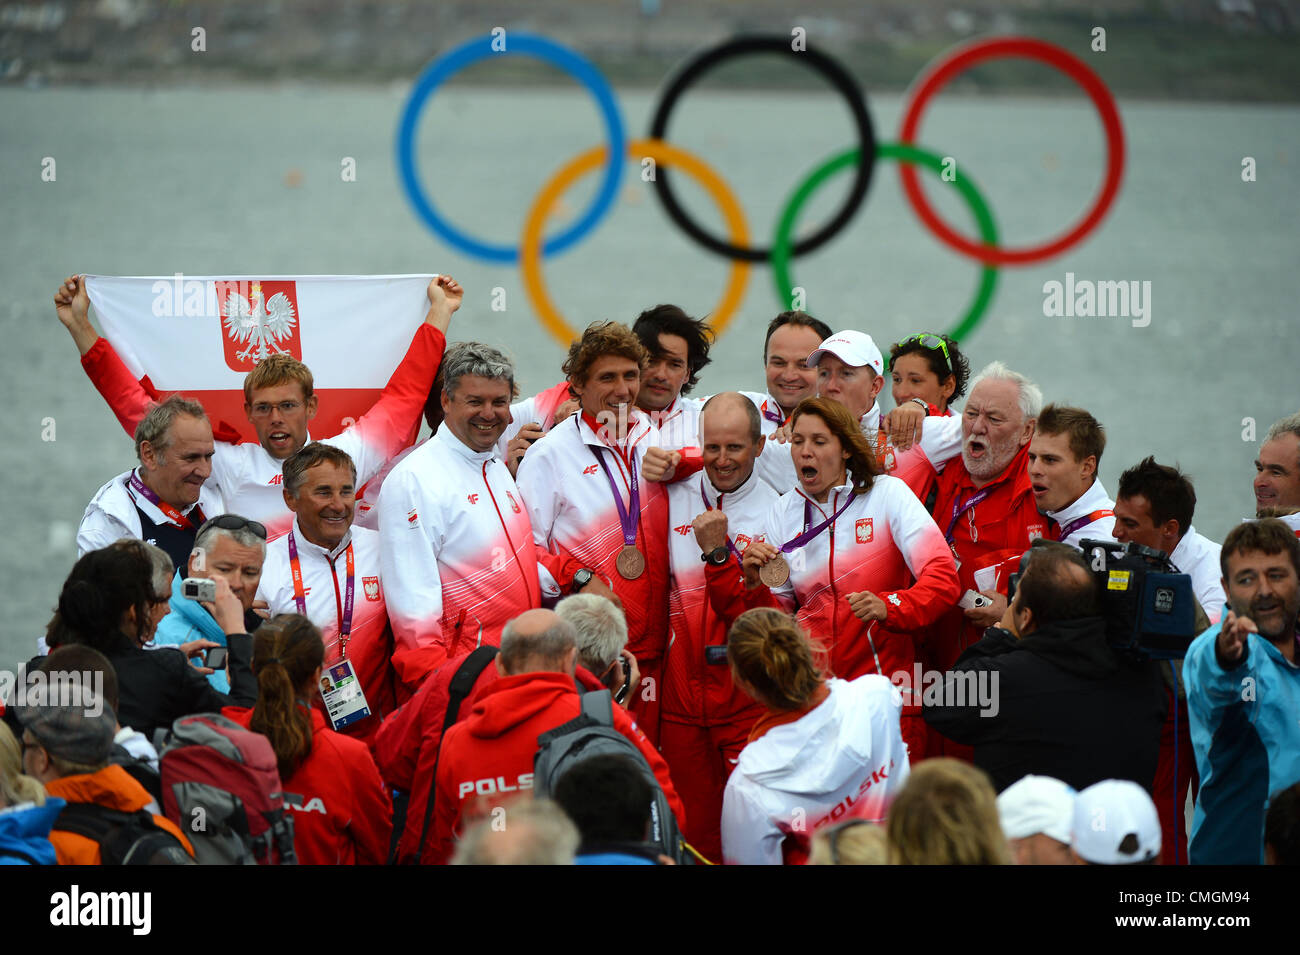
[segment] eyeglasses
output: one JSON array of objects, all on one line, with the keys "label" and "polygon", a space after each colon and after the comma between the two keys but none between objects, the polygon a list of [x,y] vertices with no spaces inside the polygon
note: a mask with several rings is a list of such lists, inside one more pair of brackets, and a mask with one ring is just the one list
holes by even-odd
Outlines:
[{"label": "eyeglasses", "polygon": [[302,401],[292,400],[288,400],[275,403],[259,402],[251,406],[251,414],[256,417],[267,417],[275,410],[279,410],[282,415],[289,415],[299,410],[303,405]]},{"label": "eyeglasses", "polygon": [[225,514],[208,519],[200,528],[195,537],[201,536],[205,530],[211,527],[232,531],[247,528],[263,540],[267,540],[267,531],[264,525],[235,514]]},{"label": "eyeglasses", "polygon": [[950,371],[953,367],[946,343],[941,336],[931,333],[919,333],[899,342],[897,346],[905,346],[914,342],[919,344],[923,347],[932,350],[937,349],[941,351]]}]

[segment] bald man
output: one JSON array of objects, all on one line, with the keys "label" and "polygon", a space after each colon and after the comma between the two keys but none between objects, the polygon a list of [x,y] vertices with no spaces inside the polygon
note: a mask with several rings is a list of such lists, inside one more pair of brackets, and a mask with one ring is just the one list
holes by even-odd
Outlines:
[{"label": "bald man", "polygon": [[701,410],[699,428],[703,470],[669,487],[670,624],[674,638],[666,654],[659,745],[678,783],[690,824],[685,833],[688,842],[712,861],[721,862],[720,816],[726,782],[761,708],[733,685],[726,655],[726,638],[731,621],[717,616],[707,598],[709,576],[740,573],[740,555],[761,533],[767,514],[780,495],[755,471],[759,456],[777,452],[765,443],[759,411],[752,401],[736,391],[710,397]]},{"label": "bald man", "polygon": [[[514,794],[532,789],[534,757],[539,736],[579,716],[582,703],[574,680],[577,652],[574,628],[549,609],[531,609],[509,622],[503,631],[496,666],[501,676],[465,703],[472,708],[468,716],[449,729],[442,741],[436,778],[432,854],[437,863],[449,860],[459,833]],[[647,759],[680,825],[686,817],[664,761],[622,707],[613,706],[614,729],[629,739]]]}]

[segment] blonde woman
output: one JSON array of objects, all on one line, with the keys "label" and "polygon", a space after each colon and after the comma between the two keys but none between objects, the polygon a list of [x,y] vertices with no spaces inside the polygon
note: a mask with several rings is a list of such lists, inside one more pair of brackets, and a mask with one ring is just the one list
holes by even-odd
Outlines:
[{"label": "blonde woman", "polygon": [[62,799],[47,799],[45,790],[39,781],[23,773],[21,749],[8,725],[0,721],[0,865],[53,865],[57,863],[56,853],[48,838],[51,827],[65,804]]},{"label": "blonde woman", "polygon": [[889,863],[896,865],[1003,865],[1012,863],[1009,846],[1001,828],[995,794],[987,774],[970,764],[950,758],[933,758],[918,765],[890,808],[888,820]]}]

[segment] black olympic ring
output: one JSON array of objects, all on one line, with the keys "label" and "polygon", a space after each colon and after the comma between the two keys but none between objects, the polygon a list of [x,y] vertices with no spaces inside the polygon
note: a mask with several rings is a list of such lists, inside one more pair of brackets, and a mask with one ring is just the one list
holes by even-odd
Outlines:
[{"label": "black olympic ring", "polygon": [[[728,59],[758,53],[773,53],[788,56],[822,74],[846,100],[858,131],[862,158],[844,205],[828,223],[816,232],[792,245],[791,255],[797,256],[820,247],[842,229],[855,214],[867,195],[876,159],[876,141],[865,99],[854,78],[834,60],[817,50],[794,50],[789,40],[783,37],[739,37],[704,51],[688,61],[670,81],[654,114],[650,129],[650,138],[664,140],[670,112],[683,92],[704,73]],[[754,262],[766,262],[773,249],[740,247],[717,238],[696,224],[680,205],[670,186],[668,172],[661,168],[653,181],[655,191],[671,219],[695,241],[712,251],[729,258]]]}]

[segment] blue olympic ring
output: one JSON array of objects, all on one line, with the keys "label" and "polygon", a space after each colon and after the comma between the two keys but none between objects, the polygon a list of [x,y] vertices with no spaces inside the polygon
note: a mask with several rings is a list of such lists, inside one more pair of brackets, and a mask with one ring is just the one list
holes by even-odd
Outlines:
[{"label": "blue olympic ring", "polygon": [[397,154],[403,188],[418,214],[436,234],[461,251],[486,260],[505,263],[518,263],[519,246],[486,243],[470,236],[440,216],[420,183],[415,164],[415,133],[419,114],[426,101],[442,83],[464,68],[488,57],[515,54],[531,56],[564,70],[586,87],[598,104],[608,135],[606,170],[598,193],[584,215],[567,229],[543,243],[543,256],[562,252],[585,237],[610,208],[615,200],[623,169],[626,146],[625,130],[612,88],[592,63],[569,49],[540,36],[509,33],[504,50],[493,50],[493,35],[473,39],[435,59],[417,79],[402,115],[398,131]]}]

